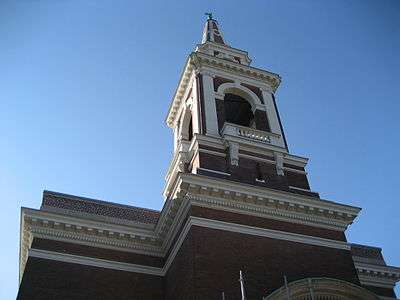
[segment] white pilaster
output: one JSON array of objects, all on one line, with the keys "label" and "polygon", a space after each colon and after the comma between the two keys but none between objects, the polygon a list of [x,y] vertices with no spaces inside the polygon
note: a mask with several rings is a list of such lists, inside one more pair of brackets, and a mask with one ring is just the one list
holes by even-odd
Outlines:
[{"label": "white pilaster", "polygon": [[279,138],[279,144],[281,147],[285,147],[281,127],[279,123],[279,121],[276,108],[272,97],[272,90],[265,88],[261,88],[262,94],[264,101],[266,109],[267,116],[269,123],[271,132],[274,133],[278,134],[282,137]]},{"label": "white pilaster", "polygon": [[[198,93],[197,88],[197,84],[195,83],[195,79],[192,80],[193,84],[192,85],[192,118],[193,122],[192,123],[193,129],[193,133],[200,133],[199,122],[200,114],[199,105],[198,107],[199,102],[197,98]],[[193,78],[195,76],[193,72]]]},{"label": "white pilaster", "polygon": [[178,134],[179,128],[177,126],[173,129],[174,137],[174,152],[176,151],[178,143],[178,137],[179,139]]},{"label": "white pilaster", "polygon": [[204,103],[205,114],[206,124],[206,129],[207,135],[215,136],[219,136],[218,125],[215,97],[214,95],[213,78],[211,74],[207,72],[202,72],[203,81]]}]

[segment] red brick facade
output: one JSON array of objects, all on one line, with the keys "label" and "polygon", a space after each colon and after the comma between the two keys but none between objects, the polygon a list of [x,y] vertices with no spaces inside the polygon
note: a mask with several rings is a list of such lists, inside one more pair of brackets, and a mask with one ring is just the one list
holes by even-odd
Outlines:
[{"label": "red brick facade", "polygon": [[83,299],[129,299],[160,300],[164,299],[164,285],[163,278],[155,276],[87,266],[83,265],[36,258],[29,258],[26,265],[26,269],[20,287],[17,299],[41,300],[54,299],[60,300]]}]

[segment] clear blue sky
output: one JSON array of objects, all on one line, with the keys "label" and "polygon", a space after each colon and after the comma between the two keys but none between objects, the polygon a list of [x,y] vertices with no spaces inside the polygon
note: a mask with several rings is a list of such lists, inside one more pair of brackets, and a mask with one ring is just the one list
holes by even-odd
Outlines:
[{"label": "clear blue sky", "polygon": [[163,206],[162,192],[165,173],[172,155],[172,134],[163,122],[186,57],[200,40],[206,11],[212,11],[220,23],[226,39],[233,47],[248,50],[254,65],[282,75],[283,82],[276,96],[291,153],[311,158],[308,168],[312,189],[319,192],[323,198],[362,207],[362,213],[348,231],[349,241],[382,246],[388,264],[400,266],[399,230],[400,226],[399,176],[400,54],[400,1],[375,1],[223,1],[78,1],[74,0],[42,1],[4,1],[0,3],[0,185],[2,240],[0,260],[0,299],[15,298],[18,282],[19,219],[21,206],[39,208],[43,189],[51,190],[157,209]]}]

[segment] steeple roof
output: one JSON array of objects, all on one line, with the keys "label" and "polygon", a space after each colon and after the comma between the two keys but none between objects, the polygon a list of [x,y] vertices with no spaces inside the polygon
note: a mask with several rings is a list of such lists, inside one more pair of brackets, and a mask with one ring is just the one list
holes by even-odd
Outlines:
[{"label": "steeple roof", "polygon": [[223,37],[222,33],[219,28],[218,22],[214,19],[213,18],[211,13],[207,13],[208,17],[208,18],[205,24],[203,32],[202,43],[203,44],[207,42],[212,42],[224,45],[226,45],[225,41]]}]

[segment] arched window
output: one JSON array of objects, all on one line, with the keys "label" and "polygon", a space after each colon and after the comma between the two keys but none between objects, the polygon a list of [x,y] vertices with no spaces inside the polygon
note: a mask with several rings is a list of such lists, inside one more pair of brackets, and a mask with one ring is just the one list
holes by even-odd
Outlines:
[{"label": "arched window", "polygon": [[289,283],[287,287],[283,286],[268,296],[262,298],[265,300],[277,300],[286,299],[288,291],[290,294],[290,299],[295,300],[307,300],[311,299],[318,300],[379,300],[379,297],[370,291],[360,286],[341,280],[329,278],[307,278]]},{"label": "arched window", "polygon": [[225,115],[225,119],[227,122],[247,127],[254,127],[254,115],[250,103],[246,100],[240,96],[230,93],[226,93],[224,99]]},{"label": "arched window", "polygon": [[180,139],[182,140],[191,141],[193,137],[193,132],[192,115],[191,111],[188,107],[184,112],[181,118],[180,129]]},{"label": "arched window", "polygon": [[191,141],[193,137],[193,130],[192,119],[192,115],[190,118],[188,132],[188,140]]}]

